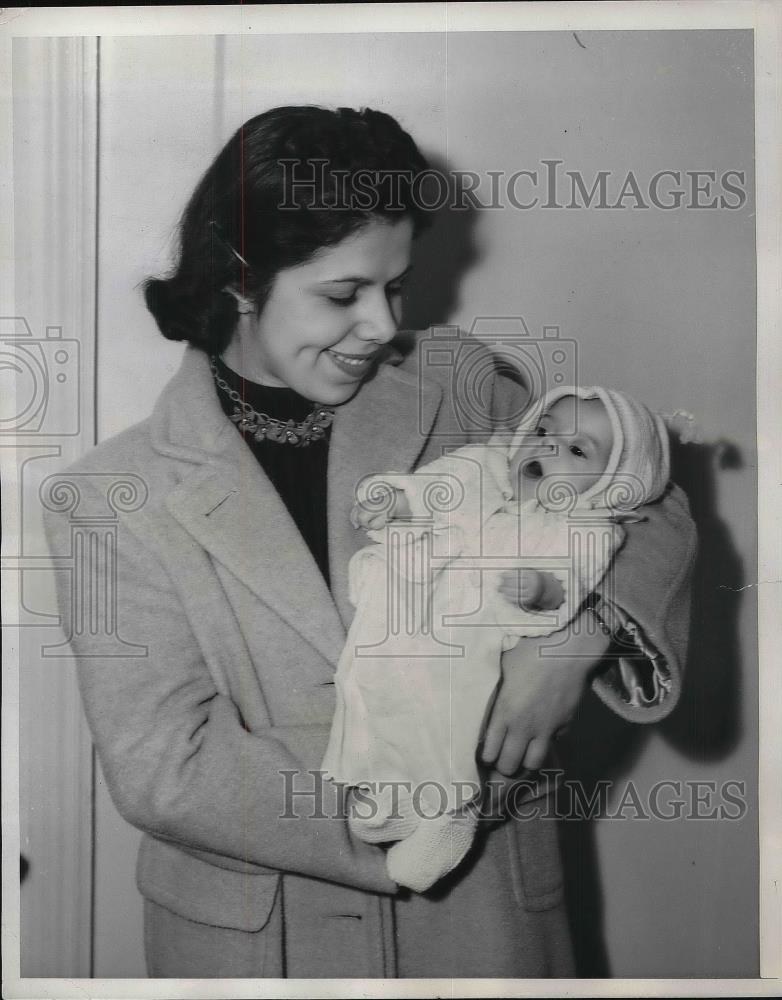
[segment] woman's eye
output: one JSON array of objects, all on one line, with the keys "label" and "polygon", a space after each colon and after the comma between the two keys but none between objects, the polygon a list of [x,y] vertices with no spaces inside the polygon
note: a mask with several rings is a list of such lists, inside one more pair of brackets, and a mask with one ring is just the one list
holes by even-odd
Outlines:
[{"label": "woman's eye", "polygon": [[581,448],[577,446],[571,446],[570,449],[571,453],[575,456],[585,458],[585,454]]},{"label": "woman's eye", "polygon": [[356,300],[356,293],[354,292],[347,296],[328,296],[329,301],[340,306],[348,306],[353,304]]},{"label": "woman's eye", "polygon": [[396,297],[401,295],[403,291],[403,285],[395,285],[387,287],[387,293],[389,297]]}]

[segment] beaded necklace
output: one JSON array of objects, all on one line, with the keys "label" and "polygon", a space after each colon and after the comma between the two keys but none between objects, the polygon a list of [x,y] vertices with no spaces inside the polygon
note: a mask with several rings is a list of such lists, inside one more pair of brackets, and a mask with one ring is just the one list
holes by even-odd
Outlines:
[{"label": "beaded necklace", "polygon": [[333,421],[335,414],[333,409],[316,403],[313,410],[303,421],[297,422],[291,419],[285,421],[257,411],[242,399],[241,395],[227,384],[220,376],[217,369],[217,358],[210,356],[210,368],[217,387],[234,403],[234,413],[228,418],[235,423],[240,431],[247,433],[257,441],[266,440],[281,444],[289,444],[296,447],[303,447],[323,438],[326,430]]}]

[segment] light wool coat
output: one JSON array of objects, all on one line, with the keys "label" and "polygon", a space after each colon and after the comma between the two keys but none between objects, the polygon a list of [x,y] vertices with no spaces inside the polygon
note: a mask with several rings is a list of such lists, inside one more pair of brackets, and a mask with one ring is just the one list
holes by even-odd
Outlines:
[{"label": "light wool coat", "polygon": [[[296,792],[315,787],[322,795],[285,796],[293,774],[320,767],[335,705],[333,678],[353,609],[348,598],[348,562],[365,540],[348,522],[357,482],[366,474],[390,469],[406,472],[453,446],[485,438],[485,430],[463,430],[452,404],[448,380],[417,371],[415,357],[382,368],[336,415],[327,470],[331,593],[275,489],[219,406],[205,354],[188,346],[180,370],[165,389],[150,418],[100,445],[63,474],[79,499],[74,509],[47,514],[47,531],[54,554],[72,555],[72,521],[117,538],[90,548],[94,571],[116,577],[116,630],[133,656],[106,656],[102,637],[84,629],[71,635],[85,710],[113,800],[126,820],[145,832],[138,861],[137,884],[144,897],[149,974],[163,976],[536,976],[573,974],[555,824],[548,820],[512,821],[483,832],[465,864],[427,896],[406,895],[387,877],[383,849],[351,839],[336,791],[305,774],[294,782]],[[623,607],[662,656],[645,696],[632,666],[606,673],[594,689],[617,710],[642,722],[660,718],[675,704],[687,629],[689,576],[695,537],[683,495],[675,490],[630,531],[613,573]],[[498,419],[519,403],[520,387],[497,376],[490,403]],[[64,622],[72,622],[72,590],[63,578],[58,593]],[[115,484],[133,482],[136,501]]]}]

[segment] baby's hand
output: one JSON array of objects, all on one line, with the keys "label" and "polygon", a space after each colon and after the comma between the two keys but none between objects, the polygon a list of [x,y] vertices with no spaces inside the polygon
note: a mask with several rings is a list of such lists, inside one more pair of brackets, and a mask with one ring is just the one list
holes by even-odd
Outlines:
[{"label": "baby's hand", "polygon": [[524,610],[533,611],[541,609],[546,587],[545,574],[533,569],[523,569],[515,571],[508,571],[502,574],[499,590],[510,602],[519,606]]},{"label": "baby's hand", "polygon": [[355,528],[363,528],[367,530],[376,530],[381,529],[391,520],[410,516],[411,510],[405,492],[399,489],[393,488],[394,498],[388,505],[384,505],[382,509],[373,511],[359,503],[355,503],[350,514],[351,525]]}]

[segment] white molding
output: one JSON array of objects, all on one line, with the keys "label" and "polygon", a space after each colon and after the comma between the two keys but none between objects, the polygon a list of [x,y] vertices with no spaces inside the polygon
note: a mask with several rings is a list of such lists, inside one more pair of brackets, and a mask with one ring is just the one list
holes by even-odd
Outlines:
[{"label": "white molding", "polygon": [[[50,371],[45,421],[35,433],[19,432],[15,442],[20,472],[21,523],[15,551],[5,553],[6,569],[17,557],[23,628],[19,628],[20,684],[20,808],[21,848],[31,865],[21,891],[21,975],[38,977],[88,977],[92,974],[93,754],[76,684],[73,660],[41,657],[41,647],[61,641],[57,628],[37,626],[55,611],[53,581],[42,531],[38,487],[42,478],[61,469],[94,444],[94,394],[98,107],[98,38],[16,38],[13,47],[13,127],[15,315],[25,318]],[[60,326],[70,360],[64,387],[56,383],[55,345],[45,343],[48,328]]]}]

